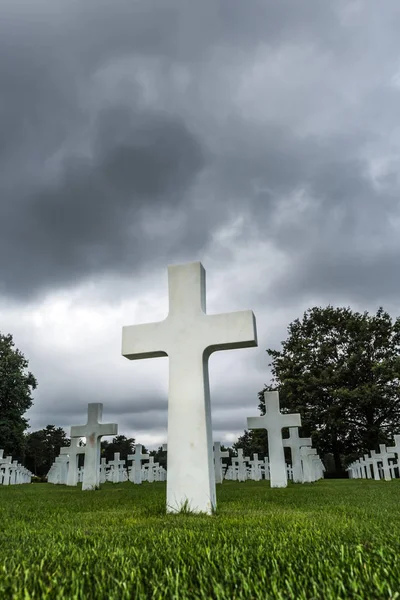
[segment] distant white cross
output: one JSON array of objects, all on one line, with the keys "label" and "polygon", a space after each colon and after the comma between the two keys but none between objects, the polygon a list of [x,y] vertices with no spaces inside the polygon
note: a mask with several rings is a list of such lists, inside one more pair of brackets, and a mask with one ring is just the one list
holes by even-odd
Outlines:
[{"label": "distant white cross", "polygon": [[253,459],[249,461],[251,468],[251,473],[252,479],[256,481],[260,481],[262,478],[261,467],[264,463],[264,461],[260,459],[258,459],[258,453],[253,453]]},{"label": "distant white cross", "polygon": [[215,483],[223,483],[223,467],[222,458],[229,458],[229,451],[221,451],[221,442],[214,442],[214,452],[215,474]]},{"label": "distant white cross", "polygon": [[141,475],[142,463],[144,460],[149,459],[149,454],[142,454],[142,448],[143,448],[142,444],[136,444],[134,453],[127,456],[127,461],[132,461],[132,465],[129,471],[129,480],[137,485],[142,483]]},{"label": "distant white cross", "polygon": [[238,481],[246,481],[247,477],[247,465],[246,463],[250,460],[250,456],[243,457],[243,448],[237,448],[237,457],[232,457],[232,464],[237,465],[237,477]]},{"label": "distant white cross", "polygon": [[270,480],[270,467],[269,458],[270,457],[266,456],[264,458],[264,474],[265,480]]},{"label": "distant white cross", "polygon": [[109,463],[108,463],[111,468],[111,472],[112,480],[113,483],[119,483],[123,480],[122,477],[122,470],[125,464],[125,461],[120,459],[120,453],[114,453],[114,460],[109,461]]},{"label": "distant white cross", "polygon": [[289,427],[289,438],[283,438],[283,446],[291,448],[292,468],[293,478],[293,482],[298,483],[303,483],[303,473],[300,452],[300,446],[311,446],[312,442],[311,438],[301,438],[299,435],[299,431],[298,427]]},{"label": "distant white cross", "polygon": [[60,455],[69,455],[69,463],[67,479],[66,484],[68,486],[76,486],[78,483],[78,461],[79,455],[85,454],[86,446],[79,446],[80,438],[71,438],[71,442],[70,446],[66,447],[62,447],[60,450]]},{"label": "distant white cross", "polygon": [[71,438],[77,438],[86,437],[85,458],[82,486],[82,490],[93,490],[99,487],[100,479],[100,447],[101,437],[115,435],[118,433],[118,424],[105,424],[99,423],[102,417],[103,403],[88,403],[88,420],[85,426],[71,426]]},{"label": "distant white cross", "polygon": [[364,464],[365,468],[366,477],[369,479],[373,478],[372,477],[371,470],[371,468],[370,468],[373,463],[373,459],[370,458],[368,454],[364,454],[363,459]]},{"label": "distant white cross", "polygon": [[99,483],[105,483],[107,479],[107,461],[105,457],[101,458],[100,469]]},{"label": "distant white cross", "polygon": [[268,452],[270,464],[270,481],[271,487],[287,487],[287,475],[282,436],[282,429],[285,427],[294,427],[301,426],[301,421],[300,414],[283,414],[280,412],[279,395],[277,391],[264,393],[266,414],[259,417],[247,417],[248,429],[266,429],[268,433]]},{"label": "distant white cross", "polygon": [[393,477],[395,477],[394,468],[398,467],[398,472],[400,477],[400,434],[395,434],[394,437],[395,445],[391,447],[387,447],[387,451],[391,453],[395,453],[397,456],[397,462],[393,464],[392,463]]},{"label": "distant white cross", "polygon": [[375,480],[380,480],[380,476],[378,467],[378,463],[380,460],[379,455],[378,457],[376,451],[372,450],[370,451],[372,462],[373,460],[372,464],[374,477]]},{"label": "distant white cross", "polygon": [[317,453],[316,449],[308,446],[301,446],[299,450],[302,462],[303,474],[303,482],[312,482],[313,480],[312,463],[313,455],[314,457]]},{"label": "distant white cross", "polygon": [[154,456],[150,456],[148,462],[145,466],[145,467],[147,471],[148,477],[147,479],[149,483],[153,483],[155,479],[155,469],[159,467],[159,462],[155,463],[154,460]]},{"label": "distant white cross", "polygon": [[380,453],[378,453],[375,455],[382,463],[384,475],[384,479],[387,481],[391,481],[391,476],[389,463],[389,459],[395,458],[395,454],[391,452],[387,452],[387,450],[385,444],[379,444],[380,449]]},{"label": "distant white cross", "polygon": [[165,356],[169,357],[168,431],[167,512],[177,512],[187,503],[191,511],[211,514],[216,505],[215,473],[214,472],[210,396],[208,370],[208,359],[213,351],[257,346],[255,319],[251,311],[212,315],[206,315],[206,298],[205,271],[200,262],[168,267],[169,311],[167,318],[160,322],[123,327],[122,338],[122,355],[132,360]]}]

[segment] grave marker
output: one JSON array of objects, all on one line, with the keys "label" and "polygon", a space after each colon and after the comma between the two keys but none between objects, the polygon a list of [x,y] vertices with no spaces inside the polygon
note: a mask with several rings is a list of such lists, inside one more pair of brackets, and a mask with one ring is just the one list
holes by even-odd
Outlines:
[{"label": "grave marker", "polygon": [[303,472],[300,451],[300,446],[311,446],[312,442],[311,438],[303,438],[299,437],[299,429],[296,427],[289,427],[289,438],[283,438],[283,447],[289,447],[291,450],[293,482],[298,483],[303,483]]},{"label": "grave marker", "polygon": [[127,461],[132,461],[132,465],[129,471],[129,480],[136,484],[141,484],[142,482],[141,474],[142,464],[143,461],[150,458],[149,454],[142,454],[142,450],[143,446],[140,444],[136,444],[134,453],[127,456]]},{"label": "grave marker", "polygon": [[206,298],[205,271],[200,262],[168,267],[169,311],[167,318],[160,322],[123,327],[122,338],[122,355],[131,360],[169,356],[168,433],[167,512],[178,512],[186,503],[191,511],[211,514],[216,505],[216,492],[213,459],[211,414],[208,372],[208,359],[214,351],[257,346],[255,318],[251,311],[212,315],[206,315]]},{"label": "grave marker", "polygon": [[101,437],[115,435],[118,433],[118,424],[105,424],[99,423],[102,417],[103,403],[88,403],[88,419],[86,425],[80,426],[71,426],[71,438],[77,438],[86,437],[86,444],[84,468],[82,484],[82,490],[93,490],[99,487],[100,479],[100,445]]},{"label": "grave marker", "polygon": [[80,438],[71,438],[70,446],[66,447],[62,447],[60,450],[60,455],[69,455],[69,464],[67,477],[66,484],[68,486],[77,486],[78,482],[78,463],[79,455],[85,454],[86,447],[79,445],[80,441]]},{"label": "grave marker", "polygon": [[285,427],[294,427],[301,426],[301,421],[300,414],[284,414],[280,412],[279,401],[279,395],[277,391],[264,393],[266,411],[265,415],[258,417],[247,417],[248,429],[266,429],[268,433],[268,451],[270,466],[270,477],[271,487],[287,487],[287,475],[282,438],[282,429]]},{"label": "grave marker", "polygon": [[221,442],[214,442],[214,452],[215,474],[215,483],[223,483],[223,467],[222,458],[229,458],[229,451],[221,451]]}]

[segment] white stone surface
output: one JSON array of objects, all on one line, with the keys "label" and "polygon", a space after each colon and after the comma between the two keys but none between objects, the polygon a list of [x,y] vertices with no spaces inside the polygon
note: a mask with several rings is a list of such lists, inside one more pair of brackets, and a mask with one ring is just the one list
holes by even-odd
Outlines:
[{"label": "white stone surface", "polygon": [[399,466],[400,458],[400,434],[396,434],[395,436],[394,434],[394,446],[388,447],[387,448],[387,452],[395,454],[397,457],[397,461],[394,466],[398,469],[398,477],[400,477],[400,464]]},{"label": "white stone surface", "polygon": [[123,471],[125,466],[125,461],[120,459],[120,453],[114,453],[114,459],[108,463],[111,468],[111,480],[115,485],[124,481],[123,475]]},{"label": "white stone surface", "polygon": [[261,468],[264,463],[264,461],[260,459],[258,459],[258,453],[253,453],[253,459],[249,461],[251,469],[250,470],[250,479],[257,481],[260,481],[262,478],[262,472]]},{"label": "white stone surface", "polygon": [[141,474],[143,461],[148,459],[151,457],[147,454],[142,454],[142,448],[143,448],[142,444],[136,444],[133,454],[127,456],[127,460],[132,461],[132,465],[129,470],[129,480],[136,484],[141,484],[142,482]]},{"label": "white stone surface", "polygon": [[303,476],[303,482],[308,483],[313,482],[312,463],[312,456],[316,454],[316,449],[308,446],[301,446],[299,450],[302,462]]},{"label": "white stone surface", "polygon": [[10,484],[10,476],[11,474],[10,469],[12,462],[12,456],[6,457],[3,456],[5,450],[1,450],[0,463],[0,478],[1,484],[6,486]]},{"label": "white stone surface", "polygon": [[118,432],[118,424],[105,424],[99,423],[102,417],[103,403],[88,403],[88,419],[86,425],[80,426],[71,426],[71,438],[77,438],[86,437],[86,446],[83,478],[82,483],[82,490],[93,490],[99,487],[100,481],[100,445],[102,437],[116,435]]},{"label": "white stone surface", "polygon": [[391,476],[389,463],[389,459],[395,458],[395,454],[391,452],[387,452],[387,450],[385,444],[381,444],[379,445],[380,449],[380,453],[378,454],[377,452],[376,457],[379,458],[382,463],[384,478],[387,482],[391,480]]},{"label": "white stone surface", "polygon": [[301,421],[300,414],[283,414],[280,412],[279,399],[279,395],[277,391],[264,393],[266,412],[263,416],[247,418],[248,429],[266,429],[268,433],[268,451],[270,466],[270,481],[271,487],[287,487],[287,477],[282,436],[282,429],[285,427],[296,427],[301,426]]},{"label": "white stone surface", "polygon": [[237,472],[237,480],[242,482],[247,480],[247,463],[250,459],[250,456],[243,457],[243,448],[237,448],[237,457],[232,457],[232,464],[236,466]]},{"label": "white stone surface", "polygon": [[214,456],[215,478],[215,483],[217,484],[223,482],[223,476],[224,466],[222,462],[222,458],[229,458],[229,451],[221,451],[221,442],[214,442]]},{"label": "white stone surface", "polygon": [[107,474],[108,470],[107,461],[105,457],[101,458],[100,467],[100,479],[99,477],[100,484],[105,483],[107,479]]},{"label": "white stone surface", "polygon": [[80,438],[71,438],[70,446],[64,447],[60,449],[60,455],[68,455],[69,458],[68,471],[66,483],[67,486],[77,486],[78,482],[78,463],[79,455],[84,455],[86,450],[86,446],[79,446]]},{"label": "white stone surface", "polygon": [[200,262],[168,267],[169,301],[169,312],[165,321],[124,327],[122,335],[122,355],[131,360],[164,356],[169,356],[168,434],[167,512],[178,512],[185,504],[193,511],[211,514],[216,505],[216,492],[213,459],[211,414],[208,372],[208,359],[213,351],[257,346],[255,317],[251,311],[213,315],[206,315],[206,298],[205,271]]},{"label": "white stone surface", "polygon": [[370,455],[366,454],[363,457],[363,462],[365,467],[366,477],[369,479],[373,478],[372,477],[371,467],[373,463],[373,460],[368,456]]},{"label": "white stone surface", "polygon": [[283,438],[283,447],[289,447],[291,451],[292,464],[292,468],[293,482],[298,483],[303,483],[303,474],[302,463],[300,453],[300,446],[311,446],[312,442],[311,438],[301,438],[299,435],[299,431],[298,427],[289,427],[289,438]]},{"label": "white stone surface", "polygon": [[377,451],[371,450],[370,454],[373,462],[372,461],[373,475],[375,480],[380,480],[380,476],[379,471],[378,464],[380,461],[379,457],[378,457],[376,452]]},{"label": "white stone surface", "polygon": [[145,466],[145,468],[147,472],[147,481],[152,484],[155,480],[155,472],[158,467],[159,467],[159,463],[155,463],[154,460],[154,456],[150,456],[148,462]]}]

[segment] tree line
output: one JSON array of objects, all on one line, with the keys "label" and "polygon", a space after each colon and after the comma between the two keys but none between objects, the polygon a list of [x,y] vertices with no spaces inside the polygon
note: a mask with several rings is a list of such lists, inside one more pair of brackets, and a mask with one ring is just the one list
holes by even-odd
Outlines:
[{"label": "tree line", "polygon": [[[269,348],[271,376],[258,395],[258,409],[261,415],[265,414],[264,391],[279,390],[281,412],[299,412],[302,418],[301,437],[310,437],[319,454],[331,461],[331,471],[340,474],[350,462],[367,451],[379,448],[379,443],[390,444],[395,433],[400,433],[400,318],[393,319],[381,306],[375,314],[354,312],[349,308],[329,307],[314,307],[307,310],[301,319],[296,319],[287,327],[287,336],[279,349]],[[39,431],[27,433],[28,423],[24,415],[33,404],[32,393],[37,388],[37,381],[28,369],[28,362],[20,351],[14,347],[12,335],[0,335],[0,447],[22,462],[33,472],[41,476],[47,472],[62,446],[69,445],[69,440],[62,428],[50,425]],[[242,447],[246,456],[257,452],[262,459],[267,453],[267,433],[261,430],[246,431],[229,450],[231,456],[238,447]],[[102,441],[102,456],[110,460],[115,452],[120,452],[122,459],[134,451],[135,439],[117,435],[111,442]],[[166,454],[160,446],[157,451],[150,452],[161,465],[166,466]]]}]

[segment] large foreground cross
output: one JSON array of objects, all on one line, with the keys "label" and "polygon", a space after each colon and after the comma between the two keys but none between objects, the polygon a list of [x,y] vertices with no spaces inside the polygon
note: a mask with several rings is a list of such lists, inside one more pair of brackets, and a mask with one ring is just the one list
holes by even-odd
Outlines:
[{"label": "large foreground cross", "polygon": [[193,511],[211,514],[216,505],[216,499],[208,370],[208,359],[213,351],[257,346],[255,317],[251,311],[212,315],[206,315],[206,300],[205,271],[200,262],[168,267],[169,303],[169,313],[166,319],[160,322],[123,327],[122,338],[122,355],[132,360],[165,356],[169,356],[168,434],[167,512],[177,512],[186,504]]}]

